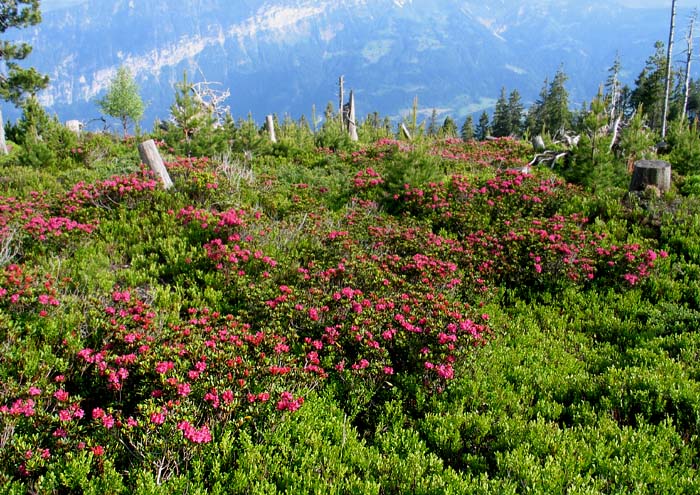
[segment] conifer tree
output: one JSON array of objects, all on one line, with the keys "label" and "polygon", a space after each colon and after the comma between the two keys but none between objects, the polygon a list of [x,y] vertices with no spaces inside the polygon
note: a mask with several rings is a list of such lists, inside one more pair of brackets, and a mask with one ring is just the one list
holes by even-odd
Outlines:
[{"label": "conifer tree", "polygon": [[644,110],[647,122],[652,129],[660,129],[663,115],[664,101],[666,66],[665,44],[659,40],[655,44],[655,52],[646,61],[645,66],[640,73],[635,82],[635,88],[631,94],[631,103],[635,108],[641,105]]},{"label": "conifer tree", "polygon": [[508,109],[508,102],[506,96],[506,88],[502,86],[500,95],[495,106],[493,120],[491,127],[492,134],[496,137],[502,137],[510,135],[511,131],[511,126],[510,117]]},{"label": "conifer tree", "polygon": [[[39,73],[33,68],[22,68],[18,62],[24,60],[31,52],[32,48],[28,43],[0,40],[0,98],[10,102],[16,105],[20,105],[27,95],[32,96],[48,85],[48,77]],[[41,23],[40,0],[13,0],[0,2],[0,33],[4,33],[9,29],[17,29],[32,26]]]},{"label": "conifer tree", "polygon": [[523,122],[523,115],[524,109],[519,92],[515,88],[510,94],[508,99],[507,110],[509,121],[509,126],[510,130],[509,134],[520,135],[522,131]]},{"label": "conifer tree", "polygon": [[620,81],[621,63],[619,54],[617,54],[612,66],[608,70],[608,77],[605,84],[605,100],[607,107],[607,111],[611,122],[624,113],[623,88]]},{"label": "conifer tree", "polygon": [[457,127],[455,121],[448,115],[445,119],[443,123],[440,131],[440,135],[447,138],[455,138],[457,135]]},{"label": "conifer tree", "polygon": [[474,128],[473,117],[470,115],[466,117],[465,121],[462,126],[460,132],[460,136],[463,141],[467,141],[473,139],[475,134]]},{"label": "conifer tree", "polygon": [[186,70],[183,74],[183,79],[175,85],[176,90],[175,97],[175,101],[170,108],[171,119],[182,132],[184,137],[185,141],[189,143],[193,136],[202,129],[212,124],[212,117],[203,110],[200,102],[196,101],[192,88],[192,84],[189,82]]},{"label": "conifer tree", "polygon": [[565,83],[568,77],[560,66],[549,88],[544,106],[544,125],[552,135],[562,133],[567,129],[571,127],[571,113],[569,109],[568,97],[568,93],[565,87]]},{"label": "conifer tree", "polygon": [[427,130],[427,134],[432,137],[437,136],[439,130],[437,120],[437,109],[433,108],[429,122],[428,128]]},{"label": "conifer tree", "polygon": [[487,139],[485,138],[490,135],[489,116],[485,110],[480,116],[477,126],[476,131],[476,139],[481,140]]},{"label": "conifer tree", "polygon": [[527,115],[527,127],[533,135],[541,134],[547,131],[545,127],[545,108],[547,104],[547,100],[549,91],[549,82],[548,78],[545,78],[543,85],[540,91],[539,97],[529,109]]}]

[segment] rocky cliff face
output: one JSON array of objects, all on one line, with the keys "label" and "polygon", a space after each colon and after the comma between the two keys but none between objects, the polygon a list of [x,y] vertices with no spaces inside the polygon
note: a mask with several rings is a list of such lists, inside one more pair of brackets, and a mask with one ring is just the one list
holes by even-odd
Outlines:
[{"label": "rocky cliff face", "polygon": [[52,86],[42,94],[43,102],[63,119],[76,118],[86,121],[99,115],[94,99],[103,93],[120,64],[130,67],[142,89],[142,96],[149,105],[143,124],[148,128],[155,117],[166,118],[173,98],[173,85],[187,69],[191,80],[218,81],[232,92],[228,102],[235,116],[251,113],[259,120],[268,112],[309,115],[314,103],[320,115],[328,101],[335,101],[337,77],[345,74],[347,85],[356,91],[360,116],[371,110],[394,116],[410,106],[415,94],[428,113],[433,107],[459,118],[491,106],[501,87],[519,90],[526,101],[535,99],[545,77],[552,75],[561,64],[569,76],[572,101],[591,99],[618,50],[631,80],[639,72],[656,39],[664,39],[668,22],[666,10],[633,9],[612,1],[583,9],[579,2],[536,0],[527,3],[504,0],[491,2],[455,0],[119,0],[44,0],[44,22],[35,28],[16,33],[34,44],[34,52],[28,62],[51,76]]}]

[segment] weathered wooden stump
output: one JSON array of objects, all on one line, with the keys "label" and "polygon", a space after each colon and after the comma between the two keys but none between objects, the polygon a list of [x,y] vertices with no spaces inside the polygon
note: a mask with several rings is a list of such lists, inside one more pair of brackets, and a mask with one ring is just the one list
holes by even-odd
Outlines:
[{"label": "weathered wooden stump", "polygon": [[350,95],[349,105],[348,128],[348,132],[351,140],[355,142],[358,141],[358,137],[356,121],[355,102],[354,95],[354,91],[351,90]]},{"label": "weathered wooden stump", "polygon": [[138,149],[140,157],[143,163],[147,164],[151,169],[161,180],[165,190],[169,189],[173,187],[173,183],[168,173],[161,156],[155,144],[154,140],[151,139],[139,144]]},{"label": "weathered wooden stump", "polygon": [[273,115],[267,115],[266,120],[266,125],[269,137],[271,142],[273,143],[277,143],[276,135],[275,131],[274,120]]},{"label": "weathered wooden stump", "polygon": [[643,191],[649,186],[653,186],[658,189],[661,193],[667,192],[670,188],[671,184],[671,167],[670,163],[660,160],[638,160],[634,165],[633,174],[629,188],[630,192]]},{"label": "weathered wooden stump", "polygon": [[533,146],[535,152],[537,153],[545,151],[546,148],[543,137],[540,135],[535,135],[537,136],[533,136],[531,142]]}]

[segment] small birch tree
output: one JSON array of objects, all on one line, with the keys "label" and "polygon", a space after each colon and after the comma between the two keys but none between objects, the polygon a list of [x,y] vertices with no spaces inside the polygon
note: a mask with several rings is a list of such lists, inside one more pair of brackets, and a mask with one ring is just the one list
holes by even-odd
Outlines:
[{"label": "small birch tree", "polygon": [[143,115],[144,111],[144,104],[139,93],[139,89],[130,72],[126,67],[120,67],[111,82],[106,95],[96,102],[104,114],[119,119],[122,125],[124,136],[126,136],[129,122],[131,122],[135,125],[139,122]]}]

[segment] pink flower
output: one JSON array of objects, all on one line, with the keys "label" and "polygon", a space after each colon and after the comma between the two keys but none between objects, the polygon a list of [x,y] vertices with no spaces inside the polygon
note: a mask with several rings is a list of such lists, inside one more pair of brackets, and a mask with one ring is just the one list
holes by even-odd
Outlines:
[{"label": "pink flower", "polygon": [[38,388],[34,386],[33,386],[31,387],[30,387],[28,392],[30,396],[34,396],[33,397],[37,396],[41,394],[41,389]]},{"label": "pink flower", "polygon": [[282,392],[280,401],[278,401],[277,408],[279,411],[287,410],[291,412],[298,410],[304,402],[303,396],[296,399],[295,400],[290,392]]},{"label": "pink flower", "polygon": [[318,321],[319,319],[319,314],[317,309],[315,308],[310,308],[308,312],[309,316],[309,318],[313,321]]},{"label": "pink flower", "polygon": [[168,372],[170,370],[174,369],[174,363],[169,361],[164,361],[166,362],[160,362],[156,365],[155,370],[156,372],[160,374],[164,374]]},{"label": "pink flower", "polygon": [[105,415],[102,419],[102,424],[106,429],[110,429],[114,427],[115,421],[112,415]]},{"label": "pink flower", "polygon": [[64,390],[60,389],[62,390],[58,390],[54,393],[54,397],[59,401],[64,402],[68,400],[69,396],[68,392]]},{"label": "pink flower", "polygon": [[150,420],[152,424],[158,425],[162,425],[165,421],[166,416],[166,412],[165,409],[162,409],[161,412],[155,412],[150,415]]}]

